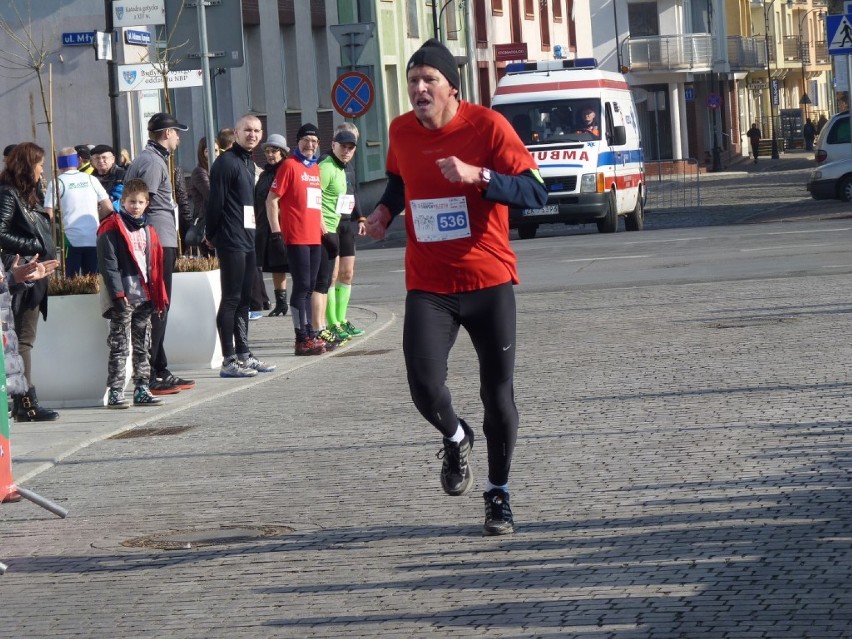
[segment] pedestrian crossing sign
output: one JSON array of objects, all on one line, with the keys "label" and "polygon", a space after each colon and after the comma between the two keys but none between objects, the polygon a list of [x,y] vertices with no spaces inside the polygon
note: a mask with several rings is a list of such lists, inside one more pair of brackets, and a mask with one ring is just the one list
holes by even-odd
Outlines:
[{"label": "pedestrian crossing sign", "polygon": [[852,15],[845,14],[843,15],[830,15],[826,16],[826,25],[828,48],[829,55],[848,55],[852,54]]}]

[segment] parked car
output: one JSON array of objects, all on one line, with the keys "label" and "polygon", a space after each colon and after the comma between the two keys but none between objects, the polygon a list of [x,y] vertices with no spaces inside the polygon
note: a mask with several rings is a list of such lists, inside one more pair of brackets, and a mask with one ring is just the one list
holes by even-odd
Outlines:
[{"label": "parked car", "polygon": [[838,199],[845,202],[852,202],[852,158],[846,158],[821,165],[811,172],[806,188],[814,199]]},{"label": "parked car", "polygon": [[821,130],[815,146],[815,160],[819,164],[852,157],[852,142],[850,142],[850,123],[849,112],[847,111],[835,115],[825,124]]}]

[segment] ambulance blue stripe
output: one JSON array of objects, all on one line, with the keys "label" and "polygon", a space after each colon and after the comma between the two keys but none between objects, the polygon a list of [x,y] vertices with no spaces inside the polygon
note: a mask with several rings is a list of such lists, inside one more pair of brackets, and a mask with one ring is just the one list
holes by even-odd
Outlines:
[{"label": "ambulance blue stripe", "polygon": [[605,166],[614,165],[619,154],[622,156],[627,155],[626,161],[622,159],[618,161],[619,164],[626,163],[637,163],[643,161],[643,153],[641,149],[635,149],[633,150],[616,152],[610,151],[603,152],[598,155],[598,166]]}]

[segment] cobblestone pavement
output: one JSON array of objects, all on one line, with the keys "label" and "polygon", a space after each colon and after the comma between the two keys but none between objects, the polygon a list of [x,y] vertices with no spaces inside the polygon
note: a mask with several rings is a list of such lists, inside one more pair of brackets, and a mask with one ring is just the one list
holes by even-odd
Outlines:
[{"label": "cobblestone pavement", "polygon": [[[187,428],[180,433],[97,442],[29,481],[29,487],[69,508],[71,515],[62,521],[28,503],[0,507],[3,613],[3,637],[406,637],[829,638],[852,637],[852,402],[848,369],[851,305],[836,293],[848,287],[848,276],[828,276],[539,294],[519,292],[518,397],[523,425],[511,483],[518,533],[505,539],[481,537],[484,447],[478,443],[472,455],[477,489],[457,499],[444,496],[439,487],[438,435],[416,414],[408,397],[401,353],[401,304],[377,310],[372,333],[323,360],[174,413],[162,426]],[[463,334],[450,361],[450,383],[459,412],[474,425],[482,420],[472,350]],[[279,348],[272,338],[261,345],[268,355]]]}]

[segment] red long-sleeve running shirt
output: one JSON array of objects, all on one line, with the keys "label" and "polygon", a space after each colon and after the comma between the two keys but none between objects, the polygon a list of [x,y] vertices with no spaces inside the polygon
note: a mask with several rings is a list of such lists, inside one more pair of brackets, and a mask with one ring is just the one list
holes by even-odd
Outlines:
[{"label": "red long-sleeve running shirt", "polygon": [[456,293],[477,290],[510,282],[519,283],[515,255],[509,244],[508,206],[486,199],[478,186],[449,182],[443,176],[435,160],[454,156],[471,165],[483,167],[504,175],[517,175],[537,167],[529,152],[503,116],[489,109],[462,101],[456,114],[448,124],[440,129],[426,129],[411,111],[394,119],[390,126],[387,172],[400,176],[404,184],[407,240],[405,263],[407,289],[441,293]]}]

